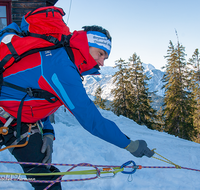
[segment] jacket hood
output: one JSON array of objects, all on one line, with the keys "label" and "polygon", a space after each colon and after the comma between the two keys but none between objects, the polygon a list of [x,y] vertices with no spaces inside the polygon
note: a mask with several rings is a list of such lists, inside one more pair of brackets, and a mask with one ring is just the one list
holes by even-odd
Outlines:
[{"label": "jacket hood", "polygon": [[89,52],[89,47],[87,37],[87,33],[84,31],[74,31],[72,36],[70,40],[70,46],[74,55],[74,62],[77,67],[79,71],[82,75],[101,74],[97,71],[101,69],[100,68]]}]

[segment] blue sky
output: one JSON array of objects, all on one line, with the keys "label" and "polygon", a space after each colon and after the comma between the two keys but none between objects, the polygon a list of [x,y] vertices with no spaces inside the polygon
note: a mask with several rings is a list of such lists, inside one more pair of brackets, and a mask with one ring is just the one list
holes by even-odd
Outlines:
[{"label": "blue sky", "polygon": [[115,61],[121,58],[127,61],[130,56],[135,53],[140,57],[141,61],[147,64],[149,63],[153,65],[158,69],[159,69],[167,63],[164,57],[167,53],[168,46],[170,39],[175,45],[177,42],[177,38],[175,32],[177,30],[180,43],[185,47],[185,52],[187,55],[186,59],[189,59],[192,55],[196,48],[200,48],[200,13],[199,9],[200,5],[200,0],[103,0],[99,1],[93,0],[72,0],[70,16],[68,20],[68,16],[69,10],[70,0],[59,0],[55,5],[64,9],[66,15],[64,19],[66,23],[68,21],[68,25],[73,33],[74,30],[80,30],[83,25],[99,25],[109,30],[112,37],[112,50],[109,58],[104,64],[108,66],[114,66]]}]

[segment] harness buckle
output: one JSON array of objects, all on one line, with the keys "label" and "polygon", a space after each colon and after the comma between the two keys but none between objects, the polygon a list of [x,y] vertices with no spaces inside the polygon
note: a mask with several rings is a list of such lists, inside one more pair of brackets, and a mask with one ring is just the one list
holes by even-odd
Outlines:
[{"label": "harness buckle", "polygon": [[28,87],[27,90],[27,94],[31,97],[33,97],[33,93],[32,88]]},{"label": "harness buckle", "polygon": [[48,41],[54,44],[58,44],[59,42],[60,41],[56,38],[50,35],[48,37],[47,35],[47,39],[46,37],[47,41]]}]

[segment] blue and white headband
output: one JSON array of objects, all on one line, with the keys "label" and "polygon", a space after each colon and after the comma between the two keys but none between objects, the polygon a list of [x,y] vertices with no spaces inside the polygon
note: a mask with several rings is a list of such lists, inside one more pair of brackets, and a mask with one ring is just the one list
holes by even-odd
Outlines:
[{"label": "blue and white headband", "polygon": [[107,52],[109,56],[111,49],[111,40],[107,38],[108,37],[104,34],[100,32],[96,31],[87,31],[87,37],[89,46],[98,48],[103,50]]}]

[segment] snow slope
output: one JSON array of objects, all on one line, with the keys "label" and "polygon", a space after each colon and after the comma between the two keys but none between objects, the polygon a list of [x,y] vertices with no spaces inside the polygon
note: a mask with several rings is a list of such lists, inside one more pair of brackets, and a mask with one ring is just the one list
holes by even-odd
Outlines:
[{"label": "snow slope", "polygon": [[[83,129],[71,114],[64,112],[64,108],[62,106],[56,113],[55,117],[56,121],[54,125],[56,133],[56,139],[54,143],[53,163],[61,163],[76,164],[85,162],[93,164],[116,165],[121,165],[127,161],[134,160],[138,165],[149,166],[172,166],[168,164],[152,158],[142,157],[144,158],[136,158],[127,151],[114,146],[98,138],[93,136]],[[134,189],[141,190],[196,190],[200,189],[200,172],[181,169],[147,169],[143,168],[132,175],[133,178],[131,182],[127,181],[129,176],[121,173],[118,173],[115,178],[107,179],[98,179],[82,182],[70,182],[62,183],[63,190],[130,190]],[[148,129],[146,126],[140,126],[133,121],[122,116],[119,117],[115,115],[110,111],[100,110],[103,116],[114,121],[124,133],[134,140],[139,139],[145,139],[151,149],[156,148],[157,152],[180,166],[192,168],[196,169],[200,169],[200,144],[184,140],[165,133]],[[32,189],[31,184],[24,182],[20,182],[0,181],[0,190],[27,190]],[[1,171],[8,172],[22,172],[20,166],[8,164],[0,164]],[[0,153],[0,160],[7,161],[16,161],[7,150]],[[66,171],[68,167],[59,167],[62,171]]]}]

